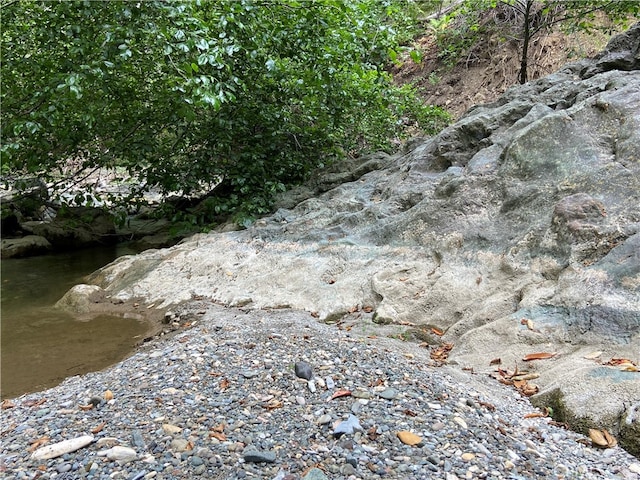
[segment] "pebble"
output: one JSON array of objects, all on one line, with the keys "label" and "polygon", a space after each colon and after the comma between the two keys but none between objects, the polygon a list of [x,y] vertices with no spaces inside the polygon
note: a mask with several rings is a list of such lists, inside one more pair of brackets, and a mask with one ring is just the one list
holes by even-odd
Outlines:
[{"label": "pebble", "polygon": [[[579,478],[583,480],[640,480],[640,462],[619,447],[603,450],[591,447],[582,435],[549,424],[546,418],[522,420],[533,409],[527,398],[485,376],[466,373],[454,366],[432,367],[428,348],[383,337],[374,338],[323,324],[303,313],[280,310],[241,311],[197,301],[198,324],[143,344],[138,351],[110,369],[69,378],[55,388],[10,399],[16,406],[2,411],[2,439],[0,443],[0,474],[3,478],[69,480],[183,480],[199,478],[290,480],[418,480],[432,478],[505,480]],[[53,458],[31,459],[30,445],[39,438],[50,437],[38,450],[83,437],[96,430],[86,445]],[[422,441],[412,446],[401,441],[396,433],[408,431]],[[79,409],[99,394],[98,408]],[[351,391],[354,395],[330,399],[339,390]],[[314,380],[317,391],[311,395],[308,380]],[[106,390],[113,392],[113,400],[103,401]],[[292,365],[299,365],[292,376]]]},{"label": "pebble", "polygon": [[307,380],[311,380],[313,376],[313,371],[312,366],[308,363],[303,361],[295,362],[294,369],[295,373],[297,377]]},{"label": "pebble", "polygon": [[363,429],[358,419],[354,414],[350,414],[347,420],[340,422],[335,428],[332,435],[336,438],[340,438],[343,434],[352,434],[355,432],[361,432]]},{"label": "pebble", "polygon": [[243,457],[246,462],[260,463],[261,462],[271,463],[275,462],[276,458],[276,453],[272,451],[262,451],[252,446],[249,446],[243,450]]}]

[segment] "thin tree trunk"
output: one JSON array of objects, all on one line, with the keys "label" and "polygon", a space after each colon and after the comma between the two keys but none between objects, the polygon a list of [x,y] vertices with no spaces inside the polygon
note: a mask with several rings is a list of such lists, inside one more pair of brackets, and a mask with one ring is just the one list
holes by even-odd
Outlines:
[{"label": "thin tree trunk", "polygon": [[528,81],[528,52],[531,35],[530,29],[531,25],[531,11],[534,1],[535,0],[526,0],[523,23],[523,44],[519,76],[519,81],[521,85]]}]

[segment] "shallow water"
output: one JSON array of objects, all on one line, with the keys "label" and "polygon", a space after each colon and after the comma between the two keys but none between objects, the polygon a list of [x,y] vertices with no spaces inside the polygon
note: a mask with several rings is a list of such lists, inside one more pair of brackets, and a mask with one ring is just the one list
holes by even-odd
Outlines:
[{"label": "shallow water", "polygon": [[132,351],[148,329],[148,325],[135,319],[106,316],[97,316],[88,321],[78,321],[68,314],[56,310],[52,306],[74,285],[83,282],[84,276],[107,264],[119,256],[134,252],[122,246],[83,250],[21,259],[6,259],[1,262],[1,284],[0,393],[2,398],[8,398],[54,386],[67,377],[101,369],[119,361]]}]

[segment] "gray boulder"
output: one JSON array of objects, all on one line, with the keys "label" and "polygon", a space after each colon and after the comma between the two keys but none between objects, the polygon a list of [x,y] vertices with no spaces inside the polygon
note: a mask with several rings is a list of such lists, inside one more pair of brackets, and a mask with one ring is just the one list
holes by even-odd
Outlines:
[{"label": "gray boulder", "polygon": [[[582,431],[591,426],[610,429],[627,449],[639,455],[637,404],[640,394],[640,372],[625,372],[607,364],[611,358],[628,358],[637,362],[640,349],[640,80],[637,58],[640,24],[613,40],[598,59],[571,64],[551,76],[511,89],[496,102],[471,109],[462,119],[435,137],[415,143],[403,154],[366,157],[342,176],[334,172],[282,197],[279,210],[247,230],[195,236],[171,248],[120,259],[95,274],[94,279],[113,299],[143,298],[161,308],[197,297],[247,308],[290,308],[309,311],[323,321],[333,321],[367,305],[373,313],[360,319],[385,324],[435,326],[445,332],[442,340],[456,344],[449,359],[476,372],[492,373],[491,359],[501,358],[503,367],[525,369],[536,375],[540,392],[531,399],[539,405],[552,406],[557,416]],[[557,353],[552,359],[523,363],[523,355],[538,352]]]}]

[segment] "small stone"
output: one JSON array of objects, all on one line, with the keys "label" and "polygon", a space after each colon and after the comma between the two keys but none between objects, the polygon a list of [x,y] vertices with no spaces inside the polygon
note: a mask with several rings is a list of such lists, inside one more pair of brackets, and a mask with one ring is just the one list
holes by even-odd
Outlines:
[{"label": "small stone", "polygon": [[468,427],[466,421],[460,417],[457,416],[453,418],[453,421],[463,428],[463,429],[467,429]]},{"label": "small stone", "polygon": [[370,399],[372,395],[371,394],[370,392],[366,390],[361,388],[358,388],[351,392],[352,396],[356,398],[365,399]]},{"label": "small stone", "polygon": [[327,414],[323,414],[318,418],[316,422],[318,425],[322,425],[327,424],[331,421],[331,416]]},{"label": "small stone", "polygon": [[136,447],[144,449],[146,445],[141,432],[139,431],[141,430],[134,430],[132,433],[132,442]]},{"label": "small stone", "polygon": [[348,477],[351,476],[357,476],[358,473],[356,468],[352,464],[346,463],[347,464],[343,465],[340,471],[341,474]]},{"label": "small stone", "polygon": [[315,393],[316,391],[316,386],[314,380],[309,380],[307,383],[308,388],[311,393]]},{"label": "small stone", "polygon": [[243,454],[244,462],[261,463],[263,462],[268,463],[274,463],[276,459],[276,453],[272,451],[261,451],[256,448],[252,446],[249,446],[244,449]]},{"label": "small stone", "polygon": [[296,399],[296,403],[301,406],[306,404],[306,401],[304,397],[302,396],[296,396],[295,399]]},{"label": "small stone", "polygon": [[328,480],[328,478],[324,472],[318,468],[312,468],[303,478],[302,480]]},{"label": "small stone", "polygon": [[345,434],[352,434],[356,431],[363,431],[363,429],[359,422],[358,418],[351,414],[350,414],[347,420],[340,422],[335,428],[333,434],[334,438],[339,438]]},{"label": "small stone", "polygon": [[327,390],[333,390],[335,387],[335,383],[332,377],[330,376],[326,376],[328,377],[325,377],[326,386]]},{"label": "small stone", "polygon": [[244,378],[249,379],[256,377],[260,374],[260,372],[255,370],[246,370],[242,372],[241,373],[241,374]]},{"label": "small stone", "polygon": [[387,400],[391,400],[397,397],[398,393],[398,391],[393,388],[388,387],[377,395],[382,398]]},{"label": "small stone", "polygon": [[306,380],[311,380],[313,373],[311,365],[309,363],[302,361],[295,363],[294,367],[295,373],[297,377],[302,378]]},{"label": "small stone", "polygon": [[461,456],[462,460],[466,461],[467,462],[472,460],[475,458],[475,454],[468,452],[467,453],[463,453]]},{"label": "small stone", "polygon": [[405,444],[413,446],[421,444],[423,440],[420,436],[408,431],[400,431],[396,433],[396,434],[400,441]]},{"label": "small stone", "polygon": [[192,465],[197,467],[198,466],[203,465],[204,461],[203,459],[198,456],[192,456],[190,460],[190,462]]},{"label": "small stone", "polygon": [[170,446],[171,450],[175,451],[176,452],[182,452],[187,450],[189,446],[189,442],[185,439],[182,438],[172,439]]},{"label": "small stone", "polygon": [[98,455],[102,456],[106,456],[109,460],[116,461],[122,463],[126,463],[137,459],[137,454],[135,450],[129,447],[119,446],[115,446],[105,451],[98,452]]},{"label": "small stone", "polygon": [[181,432],[182,428],[175,425],[169,424],[164,424],[163,423],[162,428],[165,433],[169,435],[173,435]]}]

